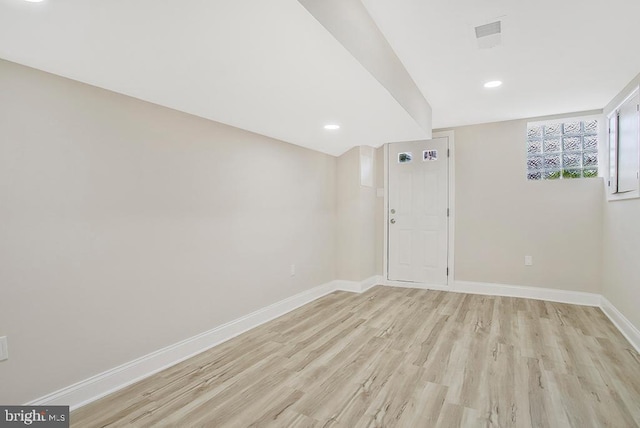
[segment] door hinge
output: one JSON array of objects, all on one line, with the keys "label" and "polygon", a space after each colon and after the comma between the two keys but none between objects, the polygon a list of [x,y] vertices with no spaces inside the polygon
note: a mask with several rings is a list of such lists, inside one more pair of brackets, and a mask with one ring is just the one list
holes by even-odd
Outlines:
[{"label": "door hinge", "polygon": [[447,149],[447,157],[450,157],[450,149]]},{"label": "door hinge", "polygon": [[446,271],[446,276],[449,276],[449,269],[447,266]]},{"label": "door hinge", "polygon": [[450,210],[451,209],[447,208],[447,217],[451,216],[450,215]]}]

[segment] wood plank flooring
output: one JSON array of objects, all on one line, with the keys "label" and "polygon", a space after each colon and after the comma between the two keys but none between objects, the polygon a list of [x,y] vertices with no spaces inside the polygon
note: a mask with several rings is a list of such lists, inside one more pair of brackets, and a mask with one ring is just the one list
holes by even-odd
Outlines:
[{"label": "wood plank flooring", "polygon": [[161,426],[184,427],[595,427],[640,427],[640,356],[599,309],[533,300],[386,287],[376,287],[362,294],[335,292],[162,372],[71,413],[72,427]]}]

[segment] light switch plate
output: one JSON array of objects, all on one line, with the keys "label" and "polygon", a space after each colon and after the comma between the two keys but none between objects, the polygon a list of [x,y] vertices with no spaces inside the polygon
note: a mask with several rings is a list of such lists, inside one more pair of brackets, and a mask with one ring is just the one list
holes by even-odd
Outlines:
[{"label": "light switch plate", "polygon": [[532,266],[533,264],[533,260],[532,256],[525,256],[525,266]]},{"label": "light switch plate", "polygon": [[4,336],[0,338],[0,361],[3,361],[8,359],[8,345],[7,338],[8,337]]}]

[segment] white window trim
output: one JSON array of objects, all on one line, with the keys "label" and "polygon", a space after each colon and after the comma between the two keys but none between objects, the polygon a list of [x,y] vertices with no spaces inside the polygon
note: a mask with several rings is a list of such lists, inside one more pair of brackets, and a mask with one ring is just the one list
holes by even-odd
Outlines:
[{"label": "white window trim", "polygon": [[[638,188],[634,191],[622,193],[611,193],[608,184],[610,177],[610,157],[609,159],[610,151],[609,128],[610,118],[628,101],[639,93],[640,93],[640,85],[637,86],[606,116],[605,136],[605,147],[607,148],[602,150],[602,156],[604,156],[602,165],[606,165],[606,175],[603,175],[605,182],[605,186],[607,197],[607,201],[611,202],[625,200],[640,198],[640,176],[638,180]],[[599,163],[600,161],[600,154],[599,156]],[[600,174],[600,168],[599,170],[599,176]]]}]

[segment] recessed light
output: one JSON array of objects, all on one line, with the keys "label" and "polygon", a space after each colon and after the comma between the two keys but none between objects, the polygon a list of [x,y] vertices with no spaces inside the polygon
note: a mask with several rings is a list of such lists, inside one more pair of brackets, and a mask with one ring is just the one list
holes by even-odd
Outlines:
[{"label": "recessed light", "polygon": [[502,81],[496,80],[494,81],[490,81],[485,83],[484,86],[486,88],[494,88],[498,87],[502,85]]},{"label": "recessed light", "polygon": [[34,3],[38,3],[43,1],[45,0],[23,0],[25,1]]},{"label": "recessed light", "polygon": [[324,129],[329,130],[336,130],[340,128],[340,125],[334,124],[328,124],[324,126]]}]

